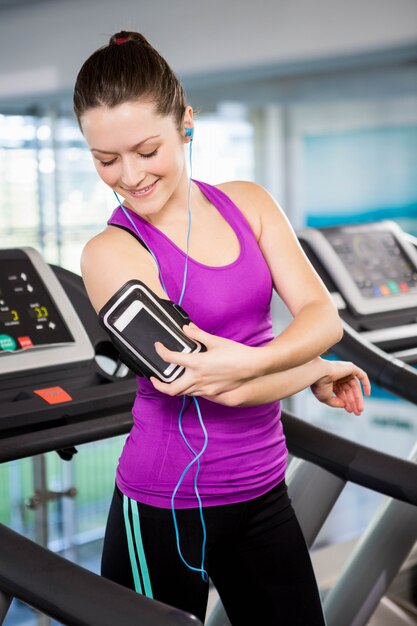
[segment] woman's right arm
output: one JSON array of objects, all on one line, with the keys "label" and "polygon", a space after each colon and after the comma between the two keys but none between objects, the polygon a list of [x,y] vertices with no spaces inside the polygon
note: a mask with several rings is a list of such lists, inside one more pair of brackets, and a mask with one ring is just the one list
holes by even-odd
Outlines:
[{"label": "woman's right arm", "polygon": [[86,245],[81,255],[81,271],[84,283],[90,300],[97,313],[114,294],[117,290],[129,280],[134,279],[141,280],[161,298],[167,298],[160,283],[156,264],[147,250],[137,242],[132,235],[114,226],[108,226],[106,230],[92,238]]}]

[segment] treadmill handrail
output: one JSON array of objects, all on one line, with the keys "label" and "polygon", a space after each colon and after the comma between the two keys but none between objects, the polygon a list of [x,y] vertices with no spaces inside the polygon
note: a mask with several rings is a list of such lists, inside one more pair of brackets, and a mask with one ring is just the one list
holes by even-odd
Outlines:
[{"label": "treadmill handrail", "polygon": [[399,359],[385,352],[374,345],[343,320],[344,333],[340,342],[332,346],[332,352],[344,360],[353,361],[367,372],[368,376],[379,386],[410,402],[417,404],[417,370]]},{"label": "treadmill handrail", "polygon": [[290,453],[297,457],[311,462],[323,468],[342,479],[410,504],[417,505],[417,464],[367,447],[339,436],[299,419],[287,411],[283,411],[282,417],[287,444]]},{"label": "treadmill handrail", "polygon": [[65,424],[40,428],[32,431],[8,436],[7,432],[0,434],[0,463],[12,461],[76,446],[122,435],[129,432],[133,424],[131,412],[119,411],[119,412],[100,416],[88,417],[83,420],[81,416],[76,420]]},{"label": "treadmill handrail", "polygon": [[202,626],[200,621],[192,615],[148,598],[89,571],[42,547],[5,526],[0,523],[0,590],[11,596],[19,599],[64,624],[70,626],[113,626],[117,624],[126,626]]}]

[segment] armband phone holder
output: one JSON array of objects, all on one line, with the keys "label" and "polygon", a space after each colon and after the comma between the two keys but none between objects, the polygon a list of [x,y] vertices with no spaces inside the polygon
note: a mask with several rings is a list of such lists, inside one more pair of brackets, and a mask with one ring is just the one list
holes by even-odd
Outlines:
[{"label": "armband phone holder", "polygon": [[182,330],[183,326],[191,322],[189,316],[181,307],[170,300],[160,298],[144,284],[138,280],[130,280],[121,287],[102,308],[99,313],[99,321],[108,333],[120,354],[120,359],[133,371],[138,375],[147,377],[154,376],[160,380],[168,383],[172,382],[182,375],[185,368],[179,365],[167,363],[157,354],[154,344],[158,341],[165,345],[168,349],[184,353],[195,353],[207,350],[204,345],[186,336]]}]

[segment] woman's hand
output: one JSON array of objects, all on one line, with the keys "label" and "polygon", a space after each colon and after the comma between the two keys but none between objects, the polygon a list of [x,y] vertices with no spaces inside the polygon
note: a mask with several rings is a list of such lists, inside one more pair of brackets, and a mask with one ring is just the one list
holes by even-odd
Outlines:
[{"label": "woman's hand", "polygon": [[328,361],[328,373],[319,379],[311,386],[311,390],[318,400],[332,407],[339,408],[343,408],[348,412],[356,415],[360,415],[364,408],[364,403],[362,389],[365,395],[369,397],[371,390],[371,386],[366,372],[351,362],[337,361]]},{"label": "woman's hand", "polygon": [[212,335],[200,329],[192,323],[183,327],[184,333],[189,337],[205,345],[207,352],[188,354],[169,350],[158,341],[155,345],[156,351],[165,362],[185,366],[185,371],[179,379],[171,383],[164,383],[152,376],[151,381],[157,390],[171,396],[183,395],[212,397],[232,391],[251,378],[252,372],[253,353],[255,349],[233,341]]}]

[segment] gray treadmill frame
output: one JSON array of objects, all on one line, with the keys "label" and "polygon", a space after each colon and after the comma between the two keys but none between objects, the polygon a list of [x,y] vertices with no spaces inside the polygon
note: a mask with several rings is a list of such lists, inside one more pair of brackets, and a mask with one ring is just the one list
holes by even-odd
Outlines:
[{"label": "gray treadmill frame", "polygon": [[[332,474],[326,470],[307,461],[293,457],[289,464],[286,479],[289,495],[305,538],[307,546],[311,547],[319,532],[340,495],[346,485],[346,481]],[[204,626],[231,626],[230,622],[220,599],[218,599]]]},{"label": "gray treadmill frame", "polygon": [[[335,584],[324,599],[323,608],[327,626],[366,626],[399,570],[417,539],[417,506],[386,497],[374,515]],[[308,546],[311,547],[320,529],[344,488],[346,482],[321,468],[301,459],[293,458],[287,472],[287,481],[290,497]],[[218,600],[204,626],[231,626],[221,601]],[[338,256],[324,237],[309,236],[319,232],[312,229],[305,229],[299,232],[299,236],[305,238],[317,254],[316,246],[324,241],[332,253],[331,258]],[[417,239],[407,235],[401,239],[406,242],[406,247],[411,246],[412,256],[416,255]],[[417,463],[417,443],[407,459],[412,462]],[[317,257],[324,258],[321,250]],[[337,286],[341,289],[339,280],[335,281]],[[352,292],[348,298],[352,302]],[[394,225],[393,231],[400,228]],[[388,222],[383,222],[385,229]],[[395,300],[397,306],[399,301]]]},{"label": "gray treadmill frame", "polygon": [[[324,612],[328,626],[366,626],[380,601],[385,594],[411,550],[417,539],[417,506],[386,497],[376,512],[355,548],[342,572],[324,600]],[[411,462],[417,462],[417,444],[408,457]]]},{"label": "gray treadmill frame", "polygon": [[16,352],[0,351],[0,376],[36,369],[69,365],[93,360],[95,356],[94,348],[72,304],[53,271],[36,250],[30,247],[18,248],[27,255],[40,277],[51,298],[56,304],[57,308],[73,338],[73,342],[38,346]]}]

